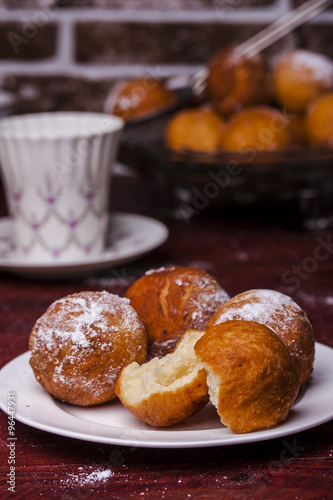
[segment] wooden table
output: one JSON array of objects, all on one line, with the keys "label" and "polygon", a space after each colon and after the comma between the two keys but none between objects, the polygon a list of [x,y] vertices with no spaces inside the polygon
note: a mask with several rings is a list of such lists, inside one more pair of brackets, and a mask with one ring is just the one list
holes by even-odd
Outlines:
[{"label": "wooden table", "polygon": [[[310,430],[268,441],[231,446],[191,449],[155,449],[114,446],[62,437],[26,426],[16,421],[15,490],[17,498],[78,499],[195,499],[329,499],[333,498],[333,450],[332,421]],[[142,180],[127,178],[118,178],[113,186],[112,208],[142,213],[162,219],[169,228],[170,236],[162,246],[147,256],[131,263],[74,280],[48,281],[22,278],[0,271],[0,367],[27,350],[29,333],[34,323],[51,302],[67,294],[82,290],[106,290],[123,295],[130,283],[149,269],[171,264],[200,266],[217,278],[231,295],[253,288],[272,288],[291,295],[306,311],[314,328],[316,340],[333,347],[333,250],[330,246],[332,236],[329,232],[315,233],[285,229],[275,220],[270,220],[267,216],[255,219],[233,220],[225,214],[196,214],[190,221],[168,217],[163,210],[156,186]],[[7,416],[1,412],[1,440],[0,444],[1,476],[1,498],[13,498],[8,489],[9,458]],[[0,196],[0,216],[5,214],[4,198]],[[320,261],[316,260],[318,245],[322,248]]]}]

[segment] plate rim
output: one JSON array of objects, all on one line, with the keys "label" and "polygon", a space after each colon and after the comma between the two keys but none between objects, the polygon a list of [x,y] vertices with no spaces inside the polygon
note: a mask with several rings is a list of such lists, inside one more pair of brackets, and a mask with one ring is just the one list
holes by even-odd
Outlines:
[{"label": "plate rim", "polygon": [[[34,428],[58,435],[86,441],[123,446],[133,446],[141,448],[191,448],[223,446],[242,444],[264,441],[294,434],[317,426],[329,421],[333,418],[333,406],[319,418],[306,421],[301,426],[293,425],[286,426],[285,424],[288,420],[270,429],[244,434],[233,434],[229,429],[221,427],[230,433],[230,437],[211,437],[218,429],[167,430],[167,432],[153,429],[134,429],[133,435],[140,434],[145,439],[124,437],[106,436],[105,434],[95,435],[88,431],[69,430],[60,425],[58,427],[34,420],[25,415],[24,411],[16,411],[15,418],[22,423]],[[36,391],[42,390],[39,395],[35,393],[35,398],[44,400],[44,404],[51,404],[56,413],[66,413],[66,418],[74,421],[84,427],[83,421],[86,426],[101,427],[102,432],[106,428],[122,430],[125,434],[132,429],[121,428],[83,419],[65,411],[61,407],[62,402],[56,400],[36,382]],[[0,371],[0,408],[7,415],[3,392],[5,388],[2,379],[4,373],[22,363],[27,363],[31,351],[26,351],[3,366]],[[331,355],[333,360],[333,348],[324,344],[316,342],[316,358],[318,363],[323,355]],[[185,432],[186,436],[190,438],[200,433],[203,437],[187,440],[181,439],[181,432]],[[298,404],[301,405],[306,396],[306,392]],[[333,380],[333,373],[329,372],[330,380]],[[21,390],[16,390],[18,397]],[[35,380],[32,370],[31,377]],[[166,436],[161,440],[161,435]],[[312,390],[308,388],[307,392]],[[175,439],[177,435],[179,440]]]}]

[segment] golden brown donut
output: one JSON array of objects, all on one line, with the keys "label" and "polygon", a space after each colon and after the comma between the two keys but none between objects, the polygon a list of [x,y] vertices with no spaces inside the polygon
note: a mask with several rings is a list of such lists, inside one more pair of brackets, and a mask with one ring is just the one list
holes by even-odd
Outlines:
[{"label": "golden brown donut", "polygon": [[169,426],[180,422],[193,415],[206,405],[209,399],[206,381],[206,371],[198,361],[194,352],[194,345],[203,333],[191,329],[185,333],[179,342],[174,352],[161,358],[154,358],[141,366],[134,362],[123,369],[116,383],[115,391],[125,407],[138,418],[155,427]]},{"label": "golden brown donut", "polygon": [[300,384],[303,385],[308,379],[313,370],[315,348],[314,337],[312,327],[305,313],[292,298],[277,291],[264,289],[256,289],[243,292],[237,295],[221,306],[211,318],[206,326],[206,329],[223,322],[230,320],[239,320],[254,321],[265,325],[274,331],[286,346],[288,349],[294,362],[297,373],[299,377]]},{"label": "golden brown donut", "polygon": [[31,353],[30,364],[37,380],[48,392],[58,399],[75,405],[88,406],[99,404],[115,398],[114,386],[122,368],[133,361],[144,362],[146,358],[146,334],[142,324],[128,299],[105,292],[81,292],[56,300],[36,322],[30,335],[29,346]]},{"label": "golden brown donut", "polygon": [[281,106],[292,112],[301,112],[305,110],[309,103],[322,93],[333,88],[333,65],[331,60],[327,57],[321,54],[315,52],[304,50],[294,50],[282,55],[277,61],[273,70],[273,80],[276,91],[277,98]]},{"label": "golden brown donut", "polygon": [[165,134],[165,140],[167,147],[176,151],[187,151],[185,150],[200,152],[213,153],[218,150],[224,125],[223,121],[219,115],[210,109],[203,108],[197,109],[187,109],[175,114],[168,124]]},{"label": "golden brown donut", "polygon": [[247,108],[234,115],[226,126],[222,135],[220,144],[222,149],[229,151],[245,152],[254,151],[274,151],[284,149],[291,145],[293,138],[291,131],[289,119],[278,110],[264,106],[256,106]]},{"label": "golden brown donut", "polygon": [[333,147],[333,91],[320,96],[312,102],[310,104],[307,109],[305,120],[305,125],[306,133],[309,143],[313,146],[318,146]]},{"label": "golden brown donut", "polygon": [[182,334],[189,329],[202,330],[211,316],[229,297],[223,288],[204,270],[194,267],[171,266],[149,271],[135,282],[126,292],[126,297],[130,299],[132,305],[140,318],[146,329],[148,340],[148,348],[149,356],[162,356],[172,351]]},{"label": "golden brown donut", "polygon": [[223,115],[228,116],[239,111],[245,107],[252,105],[268,103],[271,99],[270,90],[270,83],[265,60],[261,54],[248,58],[238,56],[236,50],[228,48],[218,51],[212,58],[208,65],[208,73],[207,86],[208,96],[215,109]]},{"label": "golden brown donut", "polygon": [[283,343],[274,332],[264,325],[250,321],[228,321],[212,327],[196,342],[194,349],[196,354],[207,371],[207,382],[209,390],[210,399],[216,408],[222,423],[227,426],[235,433],[245,433],[269,428],[282,421],[286,418],[299,392],[299,382],[295,367],[288,350]]},{"label": "golden brown donut", "polygon": [[106,101],[105,108],[107,112],[120,117],[126,121],[148,117],[156,112],[160,112],[170,107],[174,106],[177,102],[177,95],[170,89],[166,88],[162,82],[156,79],[147,77],[143,77],[119,83],[112,88]]}]

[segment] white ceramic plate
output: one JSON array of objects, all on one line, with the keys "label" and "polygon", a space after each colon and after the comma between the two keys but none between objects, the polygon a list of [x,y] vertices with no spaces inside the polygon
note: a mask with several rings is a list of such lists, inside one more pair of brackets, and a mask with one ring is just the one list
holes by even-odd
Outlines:
[{"label": "white ceramic plate", "polygon": [[116,400],[104,405],[88,408],[77,407],[55,400],[37,383],[29,364],[30,353],[26,352],[9,363],[0,371],[0,408],[7,413],[8,393],[15,393],[16,409],[16,419],[30,426],[56,434],[88,441],[139,447],[170,448],[183,448],[220,446],[262,441],[288,435],[314,427],[333,418],[333,400],[332,396],[333,382],[333,348],[316,343],[316,358],[314,372],[305,389],[302,391],[288,417],[283,423],[268,430],[244,434],[234,434],[221,424],[213,406],[209,404],[195,416],[178,425],[162,429],[152,428],[134,417]]},{"label": "white ceramic plate", "polygon": [[100,256],[89,257],[76,261],[45,264],[32,264],[15,258],[15,244],[11,217],[0,218],[0,269],[27,276],[54,278],[60,278],[95,271],[124,263],[142,256],[151,251],[163,243],[168,238],[168,230],[164,224],[152,218],[140,215],[127,213],[115,213],[110,215],[110,233],[107,238],[108,242],[106,250]]}]

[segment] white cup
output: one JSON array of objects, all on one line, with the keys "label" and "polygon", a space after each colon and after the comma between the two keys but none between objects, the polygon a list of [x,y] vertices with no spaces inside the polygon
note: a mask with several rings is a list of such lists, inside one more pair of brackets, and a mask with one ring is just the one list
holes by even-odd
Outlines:
[{"label": "white cup", "polygon": [[30,263],[39,263],[73,261],[100,254],[105,246],[105,239],[108,222],[108,213],[110,178],[118,147],[120,134],[124,123],[120,118],[102,113],[76,112],[50,112],[8,117],[0,120],[0,161],[9,211],[13,218],[16,257]]}]

